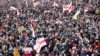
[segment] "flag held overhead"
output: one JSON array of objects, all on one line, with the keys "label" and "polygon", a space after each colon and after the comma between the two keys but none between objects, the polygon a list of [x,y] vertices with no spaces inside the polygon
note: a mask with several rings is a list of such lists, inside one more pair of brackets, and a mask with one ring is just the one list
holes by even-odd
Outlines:
[{"label": "flag held overhead", "polygon": [[71,3],[67,5],[63,5],[63,12],[66,11],[68,11],[70,13],[72,11],[74,7],[73,8],[72,3]]},{"label": "flag held overhead", "polygon": [[42,47],[46,45],[46,42],[44,38],[40,38],[36,40],[36,45],[35,43],[34,50],[38,53],[39,53]]}]

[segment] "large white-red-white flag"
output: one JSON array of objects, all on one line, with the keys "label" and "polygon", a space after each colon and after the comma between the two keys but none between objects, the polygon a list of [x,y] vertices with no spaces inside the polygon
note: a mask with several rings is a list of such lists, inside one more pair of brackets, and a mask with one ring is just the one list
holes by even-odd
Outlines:
[{"label": "large white-red-white flag", "polygon": [[72,11],[74,7],[73,8],[72,3],[71,3],[67,5],[63,5],[63,12],[66,11],[68,11],[70,13]]},{"label": "large white-red-white flag", "polygon": [[44,38],[40,38],[36,40],[36,45],[35,43],[34,50],[38,53],[39,53],[42,47],[46,45],[46,42]]}]

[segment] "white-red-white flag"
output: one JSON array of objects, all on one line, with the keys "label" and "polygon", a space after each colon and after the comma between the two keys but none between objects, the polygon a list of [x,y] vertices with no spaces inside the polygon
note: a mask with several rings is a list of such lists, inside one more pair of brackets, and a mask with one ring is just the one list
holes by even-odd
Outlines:
[{"label": "white-red-white flag", "polygon": [[85,13],[90,9],[87,7],[85,7],[84,12]]},{"label": "white-red-white flag", "polygon": [[30,47],[27,47],[23,48],[24,53],[25,52],[29,52],[30,53],[34,50]]},{"label": "white-red-white flag", "polygon": [[57,22],[56,20],[56,24],[62,24],[62,21],[58,20]]},{"label": "white-red-white flag", "polygon": [[76,47],[72,47],[71,49],[71,53],[74,54],[76,50]]},{"label": "white-red-white flag", "polygon": [[42,47],[46,45],[46,42],[44,38],[40,38],[36,40],[36,45],[35,43],[34,50],[38,53],[39,53]]},{"label": "white-red-white flag", "polygon": [[63,12],[66,11],[68,11],[70,13],[72,11],[74,7],[73,8],[72,3],[71,3],[67,5],[63,5]]},{"label": "white-red-white flag", "polygon": [[13,11],[11,10],[17,11],[17,15],[21,14],[20,13],[18,9],[16,7],[10,6],[10,10]]},{"label": "white-red-white flag", "polygon": [[37,21],[30,18],[29,20],[28,20],[31,25],[34,26],[36,22]]},{"label": "white-red-white flag", "polygon": [[50,13],[52,11],[48,10],[45,10],[44,13]]},{"label": "white-red-white flag", "polygon": [[40,2],[37,2],[33,3],[33,6],[36,7],[40,4]]},{"label": "white-red-white flag", "polygon": [[12,6],[10,6],[10,10],[18,10],[18,9]]},{"label": "white-red-white flag", "polygon": [[82,37],[80,33],[78,33],[80,32],[76,33],[76,35],[81,41],[82,39]]},{"label": "white-red-white flag", "polygon": [[58,6],[58,5],[55,1],[53,4],[53,6],[59,7]]}]

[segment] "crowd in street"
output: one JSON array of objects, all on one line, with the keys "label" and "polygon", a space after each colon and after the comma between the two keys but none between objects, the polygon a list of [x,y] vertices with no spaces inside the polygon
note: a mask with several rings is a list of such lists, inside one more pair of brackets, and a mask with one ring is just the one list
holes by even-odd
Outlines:
[{"label": "crowd in street", "polygon": [[[24,6],[20,6],[22,7],[17,9],[19,10],[9,10],[11,9],[4,10],[0,10],[0,56],[100,56],[100,15],[97,14],[100,13],[100,1],[93,0],[89,0],[89,2],[86,2],[86,0],[83,1],[79,3],[80,2],[73,1],[72,4],[74,8],[71,12],[65,11],[63,11],[63,4],[68,4],[72,2],[68,1],[70,2],[67,1],[57,0],[41,0],[40,4],[35,7],[32,5],[28,5],[28,7],[23,5]],[[46,45],[42,47],[39,53],[36,52],[36,50],[34,50],[34,46],[36,45],[36,40],[40,38],[45,38],[46,44]],[[80,9],[80,14],[78,15],[76,20],[72,19],[72,17],[76,12],[76,11]],[[84,8],[85,10],[87,6],[88,7],[88,11],[93,11],[91,10],[97,11],[93,14],[87,12],[84,12]],[[22,49],[27,47],[29,47],[33,50],[29,52],[27,52]],[[54,6],[53,5],[54,1],[58,4]],[[33,27],[33,30],[30,28]],[[33,33],[34,30],[34,35]],[[35,0],[34,2],[36,2]]]}]

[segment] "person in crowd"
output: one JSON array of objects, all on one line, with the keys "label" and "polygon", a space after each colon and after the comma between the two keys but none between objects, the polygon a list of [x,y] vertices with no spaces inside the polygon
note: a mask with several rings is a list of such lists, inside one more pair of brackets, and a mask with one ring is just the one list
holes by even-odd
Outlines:
[{"label": "person in crowd", "polygon": [[[33,4],[28,4],[28,7],[24,5],[26,3],[21,3],[23,4],[19,6],[22,8],[12,6],[10,9],[2,10],[0,10],[0,56],[99,56],[100,54],[100,16],[100,1],[90,0],[83,0],[79,1],[69,0],[35,0],[37,1],[33,0],[35,1],[31,3]],[[64,9],[64,5],[66,5],[70,6],[70,8],[65,6],[65,8]],[[40,38],[44,40],[42,42],[40,39]],[[43,45],[41,44],[44,43]],[[68,5],[69,4],[71,5]],[[39,46],[36,46],[37,45]]]}]

